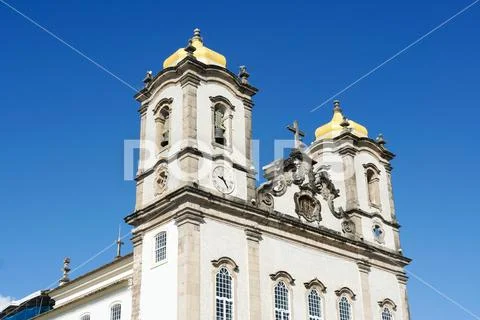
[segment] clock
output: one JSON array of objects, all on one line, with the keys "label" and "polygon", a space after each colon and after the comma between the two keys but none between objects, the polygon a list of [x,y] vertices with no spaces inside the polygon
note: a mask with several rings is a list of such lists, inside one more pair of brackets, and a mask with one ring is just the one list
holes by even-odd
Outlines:
[{"label": "clock", "polygon": [[234,178],[234,174],[232,170],[224,166],[218,166],[213,169],[212,174],[212,182],[216,189],[225,194],[229,194],[232,193],[235,187]]}]

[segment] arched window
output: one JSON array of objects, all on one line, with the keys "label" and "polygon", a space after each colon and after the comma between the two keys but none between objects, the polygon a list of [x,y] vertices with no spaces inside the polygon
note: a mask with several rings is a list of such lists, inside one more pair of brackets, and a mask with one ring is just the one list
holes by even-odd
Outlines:
[{"label": "arched window", "polygon": [[350,303],[348,299],[344,296],[342,296],[339,301],[339,316],[340,320],[351,320],[352,318],[352,308]]},{"label": "arched window", "polygon": [[316,289],[312,289],[309,294],[308,297],[308,310],[309,320],[321,320],[322,318],[322,309],[321,298],[319,293]]},{"label": "arched window", "polygon": [[155,119],[157,131],[157,145],[160,149],[161,148],[168,146],[169,142],[170,130],[170,110],[168,106],[164,106],[166,107],[161,108],[157,115]]},{"label": "arched window", "polygon": [[290,320],[289,292],[285,282],[281,281],[276,284],[274,291],[274,302],[275,320]]},{"label": "arched window", "polygon": [[367,183],[368,189],[368,193],[369,205],[379,207],[380,205],[380,199],[379,178],[379,173],[375,170],[371,168],[368,168],[366,172]]},{"label": "arched window", "polygon": [[227,134],[228,136],[227,128],[228,124],[227,122],[228,118],[227,111],[225,106],[221,104],[216,104],[214,108],[214,135],[215,143],[226,146],[227,144]]},{"label": "arched window", "polygon": [[81,320],[90,320],[90,314],[85,314],[81,316],[80,319]]},{"label": "arched window", "polygon": [[170,144],[170,131],[171,125],[170,121],[171,111],[172,98],[163,98],[158,102],[157,106],[153,109],[156,130],[155,137],[155,141],[157,148],[162,149],[166,147]]},{"label": "arched window", "polygon": [[167,247],[166,249],[167,241],[167,234],[164,230],[155,236],[154,242],[154,259],[155,263],[158,263],[166,260],[167,256]]},{"label": "arched window", "polygon": [[233,113],[235,108],[228,99],[222,96],[215,96],[210,98],[212,105],[211,107],[212,111],[212,121],[213,141],[214,145],[218,145],[226,147],[231,147],[232,141],[232,125]]},{"label": "arched window", "polygon": [[233,301],[233,284],[232,277],[229,272],[227,268],[221,267],[218,271],[216,275],[216,320],[233,320],[233,309],[234,308]]},{"label": "arched window", "polygon": [[392,314],[389,308],[387,307],[385,307],[382,312],[382,320],[392,320],[394,319]]},{"label": "arched window", "polygon": [[121,304],[118,303],[111,306],[110,320],[121,320]]}]

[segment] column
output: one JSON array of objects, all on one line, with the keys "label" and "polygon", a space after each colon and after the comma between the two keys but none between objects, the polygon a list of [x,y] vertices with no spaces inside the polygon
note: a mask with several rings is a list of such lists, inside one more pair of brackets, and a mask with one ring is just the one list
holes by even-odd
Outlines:
[{"label": "column", "polygon": [[362,293],[363,311],[364,309],[363,315],[364,315],[363,319],[373,319],[372,311],[372,307],[370,291],[369,274],[371,268],[370,264],[366,261],[358,261],[357,264],[360,273],[361,287]]},{"label": "column", "polygon": [[143,238],[143,234],[139,234],[134,234],[132,238],[133,250],[133,262],[132,289],[132,307],[131,320],[140,320],[140,303],[141,291],[142,269],[142,260]]},{"label": "column", "polygon": [[201,320],[200,309],[200,225],[204,222],[202,216],[196,212],[185,212],[178,216],[175,220],[178,230],[178,289],[177,297],[178,295],[177,320]]},{"label": "column", "polygon": [[406,320],[410,320],[410,313],[408,300],[407,289],[407,285],[408,277],[404,272],[396,274],[399,283],[401,302],[401,306],[403,318],[401,319]]},{"label": "column", "polygon": [[249,289],[249,310],[250,320],[262,320],[261,309],[261,302],[260,279],[260,268],[259,245],[260,241],[262,240],[261,233],[256,230],[250,229],[246,229],[245,232],[247,241],[248,253],[248,267]]}]

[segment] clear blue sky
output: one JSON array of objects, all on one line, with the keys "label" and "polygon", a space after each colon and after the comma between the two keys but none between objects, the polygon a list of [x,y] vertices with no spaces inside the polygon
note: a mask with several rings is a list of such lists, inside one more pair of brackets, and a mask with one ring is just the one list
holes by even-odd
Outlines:
[{"label": "clear blue sky", "polygon": [[[3,142],[0,160],[1,189],[0,295],[19,297],[49,285],[60,276],[63,256],[71,256],[73,268],[115,240],[118,223],[133,210],[135,183],[123,181],[123,140],[139,137],[138,106],[132,97],[133,91],[0,3],[0,132]],[[255,2],[71,1],[37,1],[11,0],[10,3],[131,84],[139,86],[146,70],[159,71],[164,58],[186,42],[195,27],[201,28],[206,44],[226,55],[229,66],[234,72],[241,63],[248,66],[253,84],[260,88],[254,112],[254,136],[261,140],[261,165],[273,159],[273,140],[290,138],[284,126],[297,118],[311,141],[314,129],[331,118],[331,103],[311,114],[311,109],[469,4],[469,1],[387,1]],[[480,236],[480,204],[478,200],[480,151],[477,139],[480,93],[480,3],[338,97],[348,117],[368,126],[372,136],[384,132],[390,149],[398,155],[394,162],[394,188],[404,250],[414,261],[409,270],[476,314],[480,314],[477,295],[480,276],[478,271]],[[475,319],[415,279],[410,279],[409,290],[413,319]],[[78,271],[75,276],[111,260],[115,252],[112,248]]]}]

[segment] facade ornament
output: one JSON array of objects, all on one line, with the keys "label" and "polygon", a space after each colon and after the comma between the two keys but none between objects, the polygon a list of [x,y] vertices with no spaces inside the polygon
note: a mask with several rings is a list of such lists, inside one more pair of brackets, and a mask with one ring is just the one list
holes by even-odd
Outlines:
[{"label": "facade ornament", "polygon": [[273,208],[274,202],[273,196],[269,193],[261,193],[261,203],[266,206],[270,208]]},{"label": "facade ornament", "polygon": [[315,198],[315,194],[311,188],[308,185],[300,187],[300,192],[295,193],[294,197],[295,205],[295,210],[298,215],[303,218],[309,222],[320,221],[322,220],[320,212],[321,212],[321,206],[319,201]]},{"label": "facade ornament", "polygon": [[226,265],[228,266],[234,271],[238,273],[239,271],[239,267],[234,260],[228,257],[221,257],[221,258],[214,260],[211,261],[212,265],[216,268],[218,268],[222,266],[222,265]]},{"label": "facade ornament", "polygon": [[153,75],[152,71],[147,71],[144,79],[143,80],[144,86],[147,87],[153,79]]},{"label": "facade ornament", "polygon": [[164,193],[167,187],[168,179],[168,167],[165,165],[161,165],[157,170],[155,181],[156,183],[155,195],[158,196]]},{"label": "facade ornament", "polygon": [[383,299],[385,300],[379,301],[378,300],[378,304],[382,309],[387,306],[388,307],[389,307],[394,311],[398,310],[397,309],[397,306],[391,299],[387,298]]},{"label": "facade ornament", "polygon": [[355,300],[356,299],[356,295],[354,293],[350,288],[346,287],[343,287],[335,291],[335,294],[340,297],[340,296],[344,295],[348,295],[352,300]]},{"label": "facade ornament", "polygon": [[246,66],[240,66],[240,68],[238,76],[240,79],[242,84],[248,84],[248,79],[250,75],[247,71],[246,68]]},{"label": "facade ornament", "polygon": [[[272,194],[277,197],[282,196],[286,192],[288,184],[286,177],[282,174],[276,177],[275,177],[272,183]],[[290,185],[292,181],[290,179]]]},{"label": "facade ornament", "polygon": [[308,282],[305,282],[304,285],[307,290],[313,288],[318,288],[322,293],[326,293],[327,289],[327,288],[319,279],[315,278],[314,279]]},{"label": "facade ornament", "polygon": [[305,133],[301,130],[299,128],[298,122],[299,121],[295,120],[292,125],[288,125],[287,128],[289,131],[293,132],[294,136],[294,145],[295,149],[299,149],[303,148],[303,144],[301,140],[305,137]]},{"label": "facade ornament", "polygon": [[187,54],[188,56],[193,57],[193,54],[196,50],[197,49],[193,46],[192,41],[193,40],[189,40],[187,47],[186,46],[184,50],[188,53]]},{"label": "facade ornament", "polygon": [[295,280],[288,272],[284,271],[279,271],[277,272],[269,275],[271,279],[271,280],[276,281],[279,279],[283,279],[287,281],[290,285],[295,285]]},{"label": "facade ornament", "polygon": [[63,275],[61,279],[59,280],[59,284],[60,286],[64,285],[69,282],[70,282],[69,275],[70,270],[71,272],[70,263],[71,261],[69,257],[66,257],[63,262]]},{"label": "facade ornament", "polygon": [[343,233],[347,234],[354,235],[356,231],[356,227],[354,222],[350,219],[346,218],[341,224]]},{"label": "facade ornament", "polygon": [[386,143],[386,142],[382,133],[380,133],[375,140],[378,145],[382,148],[384,148],[384,147]]}]

